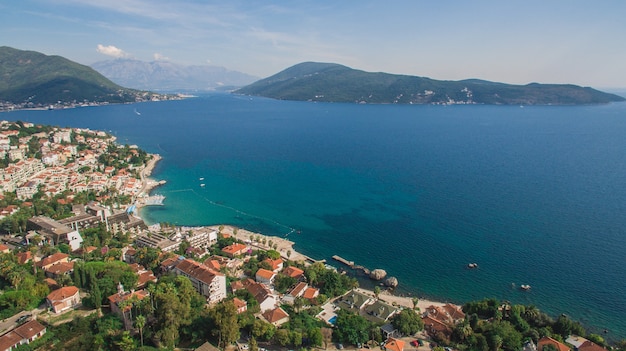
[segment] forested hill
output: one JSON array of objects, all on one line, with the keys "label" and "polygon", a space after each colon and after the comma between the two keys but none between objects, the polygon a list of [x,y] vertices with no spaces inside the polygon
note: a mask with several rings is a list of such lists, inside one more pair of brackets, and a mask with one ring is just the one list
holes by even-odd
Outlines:
[{"label": "forested hill", "polygon": [[20,50],[4,46],[0,50],[0,101],[16,104],[23,104],[27,103],[32,105],[55,104],[59,102],[108,102],[115,103],[136,101],[141,92],[124,88],[112,82],[91,68],[69,60],[60,56],[48,56],[38,52]]},{"label": "forested hill", "polygon": [[234,92],[240,94],[288,100],[334,102],[420,104],[496,104],[519,105],[567,105],[607,103],[617,101],[625,101],[623,97],[603,92],[587,87],[565,84],[543,84],[533,83],[525,85],[515,85],[472,79],[457,81],[443,81],[422,77],[381,73],[374,73],[357,70],[338,64],[326,63],[304,62],[291,67],[270,77],[258,81]]}]

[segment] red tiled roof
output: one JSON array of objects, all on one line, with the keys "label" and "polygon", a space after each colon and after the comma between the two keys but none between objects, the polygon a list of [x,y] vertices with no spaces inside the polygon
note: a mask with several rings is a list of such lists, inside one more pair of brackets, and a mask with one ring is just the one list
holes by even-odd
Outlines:
[{"label": "red tiled roof", "polygon": [[303,295],[304,298],[308,299],[312,299],[316,297],[319,293],[319,290],[315,288],[311,287],[307,288],[309,289],[306,289]]},{"label": "red tiled roof", "polygon": [[578,351],[607,351],[607,349],[601,346],[596,344],[589,340],[586,341],[578,347]]},{"label": "red tiled roof", "polygon": [[228,254],[232,256],[240,254],[246,250],[248,246],[239,243],[235,243],[235,244],[227,246],[222,249],[223,252]]},{"label": "red tiled roof", "polygon": [[267,262],[273,270],[275,270],[279,269],[283,262],[282,259],[278,258],[280,259],[272,260],[272,259],[268,257],[262,262]]},{"label": "red tiled roof", "polygon": [[[123,294],[117,293],[108,297],[109,302],[112,304],[118,304],[121,302],[131,298],[133,296],[137,297],[140,301],[149,295],[148,291],[143,290],[139,290],[131,293],[125,293]],[[130,309],[130,306],[126,307]]]},{"label": "red tiled roof", "polygon": [[16,254],[17,259],[19,264],[24,264],[26,263],[32,259],[32,255],[30,251],[24,251],[26,252],[21,252]]},{"label": "red tiled roof", "polygon": [[30,339],[41,332],[47,328],[42,325],[36,320],[32,320],[14,329],[13,331],[25,339]]},{"label": "red tiled roof", "polygon": [[234,292],[240,289],[243,289],[244,287],[241,281],[233,281],[235,282],[231,282],[231,290]]},{"label": "red tiled roof", "polygon": [[296,297],[301,296],[308,286],[308,284],[303,282],[299,282],[291,291],[289,294],[294,297]]},{"label": "red tiled roof", "polygon": [[236,308],[238,309],[247,306],[247,302],[235,297],[233,300],[233,302]]},{"label": "red tiled roof", "polygon": [[405,343],[404,341],[391,338],[390,338],[385,345],[385,349],[391,351],[403,351]]},{"label": "red tiled roof", "polygon": [[270,323],[274,323],[279,321],[285,318],[288,318],[288,315],[282,308],[278,307],[278,308],[271,310],[269,310],[264,313],[263,312],[263,317]]},{"label": "red tiled roof", "polygon": [[544,346],[549,344],[555,346],[558,351],[570,351],[570,348],[566,345],[552,338],[545,336],[538,341],[537,345],[537,349],[538,351],[542,351]]},{"label": "red tiled roof", "polygon": [[209,268],[219,271],[221,267],[218,261],[214,259],[208,259],[204,261],[203,264]]},{"label": "red tiled roof", "polygon": [[176,267],[176,269],[194,278],[207,284],[210,284],[216,276],[223,276],[223,274],[214,270],[210,269],[203,265],[190,259],[185,259],[179,263]]},{"label": "red tiled roof", "polygon": [[73,286],[66,286],[68,287],[63,287],[54,291],[47,295],[47,299],[52,302],[61,301],[73,296],[78,293],[79,289],[77,287]]},{"label": "red tiled roof", "polygon": [[273,276],[274,278],[275,273],[271,271],[261,268],[256,272],[257,281],[259,277],[267,280],[271,280]]},{"label": "red tiled roof", "polygon": [[57,275],[67,273],[73,270],[74,266],[74,262],[60,262],[49,267],[46,271],[52,274]]},{"label": "red tiled roof", "polygon": [[68,258],[70,256],[61,252],[48,256],[40,261],[37,266],[43,267]]},{"label": "red tiled roof", "polygon": [[304,271],[298,268],[293,266],[289,266],[283,270],[283,274],[293,278],[298,278],[304,274]]}]

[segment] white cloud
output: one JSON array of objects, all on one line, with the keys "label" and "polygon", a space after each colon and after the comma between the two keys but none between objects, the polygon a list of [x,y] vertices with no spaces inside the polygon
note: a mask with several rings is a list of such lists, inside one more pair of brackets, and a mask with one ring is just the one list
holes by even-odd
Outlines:
[{"label": "white cloud", "polygon": [[122,50],[112,45],[107,46],[101,45],[103,44],[98,44],[97,49],[98,52],[105,55],[114,57],[119,58],[127,57],[130,55],[129,54]]},{"label": "white cloud", "polygon": [[160,53],[154,53],[153,56],[154,60],[157,61],[168,61],[170,60],[169,57],[167,57],[163,55]]}]

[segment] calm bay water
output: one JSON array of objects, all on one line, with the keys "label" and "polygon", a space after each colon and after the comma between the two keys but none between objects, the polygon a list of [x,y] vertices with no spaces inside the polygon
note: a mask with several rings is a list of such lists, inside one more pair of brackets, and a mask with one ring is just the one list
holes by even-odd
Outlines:
[{"label": "calm bay water", "polygon": [[[187,100],[54,111],[21,111],[1,114],[2,119],[106,130],[117,136],[120,143],[134,144],[164,157],[152,175],[168,183],[155,191],[166,196],[165,206],[143,209],[142,216],[149,222],[167,222],[183,225],[204,225],[225,223],[294,240],[297,250],[319,259],[337,254],[371,268],[382,268],[400,280],[400,291],[457,303],[489,296],[534,305],[551,314],[566,313],[598,331],[607,329],[609,338],[626,338],[626,188],[626,104],[569,107],[439,106],[411,106],[302,103],[217,94]],[[532,284],[531,292],[519,291],[519,284]],[[480,269],[466,270],[468,262],[478,262]]]}]

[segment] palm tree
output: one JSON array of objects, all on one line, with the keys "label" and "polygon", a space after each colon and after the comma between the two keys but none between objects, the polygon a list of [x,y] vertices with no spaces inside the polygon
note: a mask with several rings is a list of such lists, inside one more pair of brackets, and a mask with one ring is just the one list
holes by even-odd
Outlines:
[{"label": "palm tree", "polygon": [[145,326],[146,322],[146,318],[142,315],[138,315],[135,320],[135,324],[136,326],[139,330],[140,334],[141,345],[143,348],[143,329]]},{"label": "palm tree", "polygon": [[412,299],[413,307],[414,310],[418,310],[418,305],[419,299],[417,297],[413,297]]},{"label": "palm tree", "polygon": [[381,290],[380,287],[376,286],[375,286],[373,290],[376,300],[378,300]]}]

